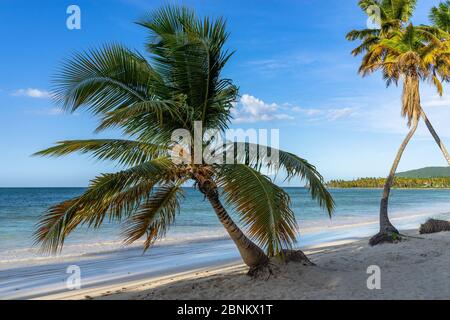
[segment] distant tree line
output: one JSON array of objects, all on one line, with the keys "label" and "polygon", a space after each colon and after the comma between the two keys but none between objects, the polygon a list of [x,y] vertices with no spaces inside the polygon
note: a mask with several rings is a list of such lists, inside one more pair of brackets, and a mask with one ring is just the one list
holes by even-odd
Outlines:
[{"label": "distant tree line", "polygon": [[[395,177],[393,188],[450,188],[450,177],[417,178],[411,178]],[[347,181],[345,180],[332,180],[327,183],[327,186],[331,188],[383,188],[385,184],[386,180],[385,178],[359,178],[359,179]]]}]

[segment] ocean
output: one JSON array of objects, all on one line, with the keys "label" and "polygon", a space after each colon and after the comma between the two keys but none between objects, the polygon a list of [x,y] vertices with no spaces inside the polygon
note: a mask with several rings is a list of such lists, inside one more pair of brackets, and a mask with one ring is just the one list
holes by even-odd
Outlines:
[{"label": "ocean", "polygon": [[[332,189],[331,192],[336,202],[336,210],[332,219],[311,200],[305,188],[285,188],[291,197],[293,209],[300,227],[299,246],[327,240],[349,236],[369,234],[376,231],[381,190],[355,189]],[[50,258],[39,253],[38,247],[34,246],[32,237],[37,221],[49,206],[76,196],[83,192],[84,188],[0,188],[0,265],[25,262],[29,264],[35,259],[40,260]],[[192,188],[185,188],[179,216],[165,239],[158,244],[168,245],[197,240],[206,244],[211,241],[227,239],[227,236],[209,204],[199,192]],[[402,229],[416,228],[429,217],[450,218],[450,190],[393,190],[390,205],[390,211],[396,226]],[[60,256],[80,256],[96,252],[123,249],[120,235],[123,225],[107,222],[98,230],[80,228],[69,237]],[[238,218],[233,212],[233,216],[237,222]],[[139,242],[132,246],[140,246]]]},{"label": "ocean", "polygon": [[[32,236],[39,217],[50,206],[83,193],[83,188],[2,188],[0,192],[0,299],[20,299],[37,298],[53,294],[71,294],[66,284],[72,267],[80,268],[82,278],[82,289],[91,290],[101,286],[118,285],[144,279],[154,279],[162,277],[171,277],[176,274],[232,265],[240,262],[238,251],[223,229],[209,205],[200,193],[191,188],[185,188],[185,197],[181,204],[181,212],[166,238],[144,253],[142,249],[142,241],[127,247],[123,246],[120,236],[122,229],[120,224],[106,223],[99,230],[78,229],[68,238],[61,254],[54,256],[42,255],[34,244]],[[375,234],[378,229],[378,208],[382,190],[348,189],[335,189],[331,191],[336,202],[336,211],[332,219],[312,201],[305,188],[287,188],[300,228],[297,246],[305,250],[316,246],[355,240]],[[416,228],[429,217],[450,219],[450,190],[393,190],[390,209],[392,221],[400,229]],[[238,216],[231,214],[238,222]]]}]

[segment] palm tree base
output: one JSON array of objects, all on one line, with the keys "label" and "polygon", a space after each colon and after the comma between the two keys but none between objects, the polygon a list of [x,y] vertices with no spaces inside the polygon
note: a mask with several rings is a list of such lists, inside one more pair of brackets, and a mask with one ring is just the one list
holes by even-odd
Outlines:
[{"label": "palm tree base", "polygon": [[394,227],[389,227],[382,231],[381,231],[370,239],[369,242],[370,246],[373,246],[386,243],[397,243],[402,240],[402,238],[398,230]]},{"label": "palm tree base", "polygon": [[274,274],[275,264],[271,263],[269,259],[268,259],[263,263],[262,263],[257,266],[250,267],[249,272],[246,274],[254,279],[266,279],[270,278],[270,276]]},{"label": "palm tree base", "polygon": [[282,250],[282,252],[277,256],[277,260],[281,260],[282,262],[287,264],[288,263],[292,262],[296,263],[300,263],[305,266],[315,266],[315,264],[311,261],[309,259],[302,251],[298,250]]},{"label": "palm tree base", "polygon": [[278,270],[278,266],[282,264],[294,263],[301,264],[304,266],[316,266],[302,251],[298,250],[282,250],[278,255],[264,262],[259,265],[254,267],[250,267],[247,275],[255,279],[267,279],[274,274]]}]

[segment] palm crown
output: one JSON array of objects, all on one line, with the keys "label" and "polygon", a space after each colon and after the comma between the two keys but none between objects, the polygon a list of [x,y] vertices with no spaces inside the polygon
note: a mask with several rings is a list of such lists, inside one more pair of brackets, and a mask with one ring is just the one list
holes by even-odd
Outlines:
[{"label": "palm crown", "polygon": [[428,28],[420,27],[415,27],[411,24],[403,29],[390,31],[389,37],[382,38],[375,44],[373,44],[364,56],[359,71],[364,76],[380,69],[387,84],[396,83],[402,78],[404,82],[402,115],[407,117],[409,123],[420,116],[421,109],[419,93],[419,84],[420,80],[429,80],[435,85],[441,95],[442,89],[441,78],[446,76],[446,71],[441,67],[449,65],[447,63],[449,56],[448,45],[435,36]]},{"label": "palm crown", "polygon": [[447,1],[440,3],[437,7],[433,7],[430,12],[429,17],[430,20],[433,24],[435,26],[446,32],[450,32],[450,1]]},{"label": "palm crown", "polygon": [[[355,55],[364,53],[359,72],[364,76],[380,69],[388,86],[393,83],[397,84],[401,78],[404,82],[402,115],[407,118],[409,126],[412,120],[418,118],[421,112],[419,92],[419,80],[428,80],[437,88],[439,95],[443,93],[441,80],[448,80],[449,53],[449,45],[447,33],[437,25],[431,26],[413,26],[409,21],[415,8],[416,0],[360,0],[359,5],[364,10],[371,6],[379,8],[381,25],[379,29],[354,30],[347,34],[347,39],[352,40],[360,39],[362,43],[351,52]],[[430,15],[433,21],[444,21],[442,12],[445,5],[441,4],[438,8],[432,8]]]},{"label": "palm crown", "polygon": [[407,23],[408,23],[414,11],[417,0],[360,0],[359,3],[360,8],[365,12],[371,15],[375,22],[379,24],[378,28],[370,28],[359,30],[352,30],[346,36],[349,41],[361,40],[361,44],[352,51],[352,54],[356,56],[365,52],[374,44],[378,43],[380,39],[388,35],[390,31],[399,29]]},{"label": "palm crown", "polygon": [[[51,207],[41,221],[35,237],[48,250],[58,250],[62,246],[67,235],[78,226],[84,224],[98,228],[105,219],[125,222],[124,235],[127,244],[144,237],[146,248],[163,236],[175,219],[183,192],[182,185],[191,180],[211,203],[216,213],[243,255],[248,248],[259,250],[241,232],[227,214],[219,199],[221,192],[227,204],[236,210],[250,238],[266,250],[270,257],[291,246],[296,241],[297,225],[288,194],[273,183],[269,177],[261,173],[261,169],[284,169],[288,179],[299,177],[307,181],[312,197],[331,214],[334,201],[324,186],[322,177],[311,164],[296,155],[278,150],[280,164],[276,165],[263,156],[253,157],[249,151],[254,146],[248,143],[224,143],[222,150],[241,144],[245,149],[244,157],[234,154],[235,164],[178,164],[173,161],[172,131],[179,128],[194,132],[194,121],[200,121],[204,129],[226,130],[231,120],[230,112],[237,97],[237,87],[228,79],[221,78],[221,71],[233,53],[223,50],[227,37],[225,20],[198,19],[190,9],[166,6],[139,23],[149,30],[150,36],[146,48],[151,57],[150,62],[141,55],[116,44],[79,54],[66,61],[56,79],[55,98],[70,112],[84,105],[101,119],[98,130],[114,127],[120,128],[129,140],[114,139],[63,141],[55,146],[37,153],[39,155],[61,156],[74,152],[91,153],[95,158],[116,161],[127,167],[120,172],[102,175],[92,180],[87,190],[78,197]],[[243,259],[249,265],[255,265],[255,259]]]}]

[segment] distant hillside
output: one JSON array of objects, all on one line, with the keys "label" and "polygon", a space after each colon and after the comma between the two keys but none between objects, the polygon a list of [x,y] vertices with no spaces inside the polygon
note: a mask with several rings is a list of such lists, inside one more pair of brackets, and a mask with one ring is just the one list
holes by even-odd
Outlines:
[{"label": "distant hillside", "polygon": [[398,177],[409,178],[423,178],[444,177],[450,177],[450,167],[427,167],[425,168],[398,173],[396,176]]}]

